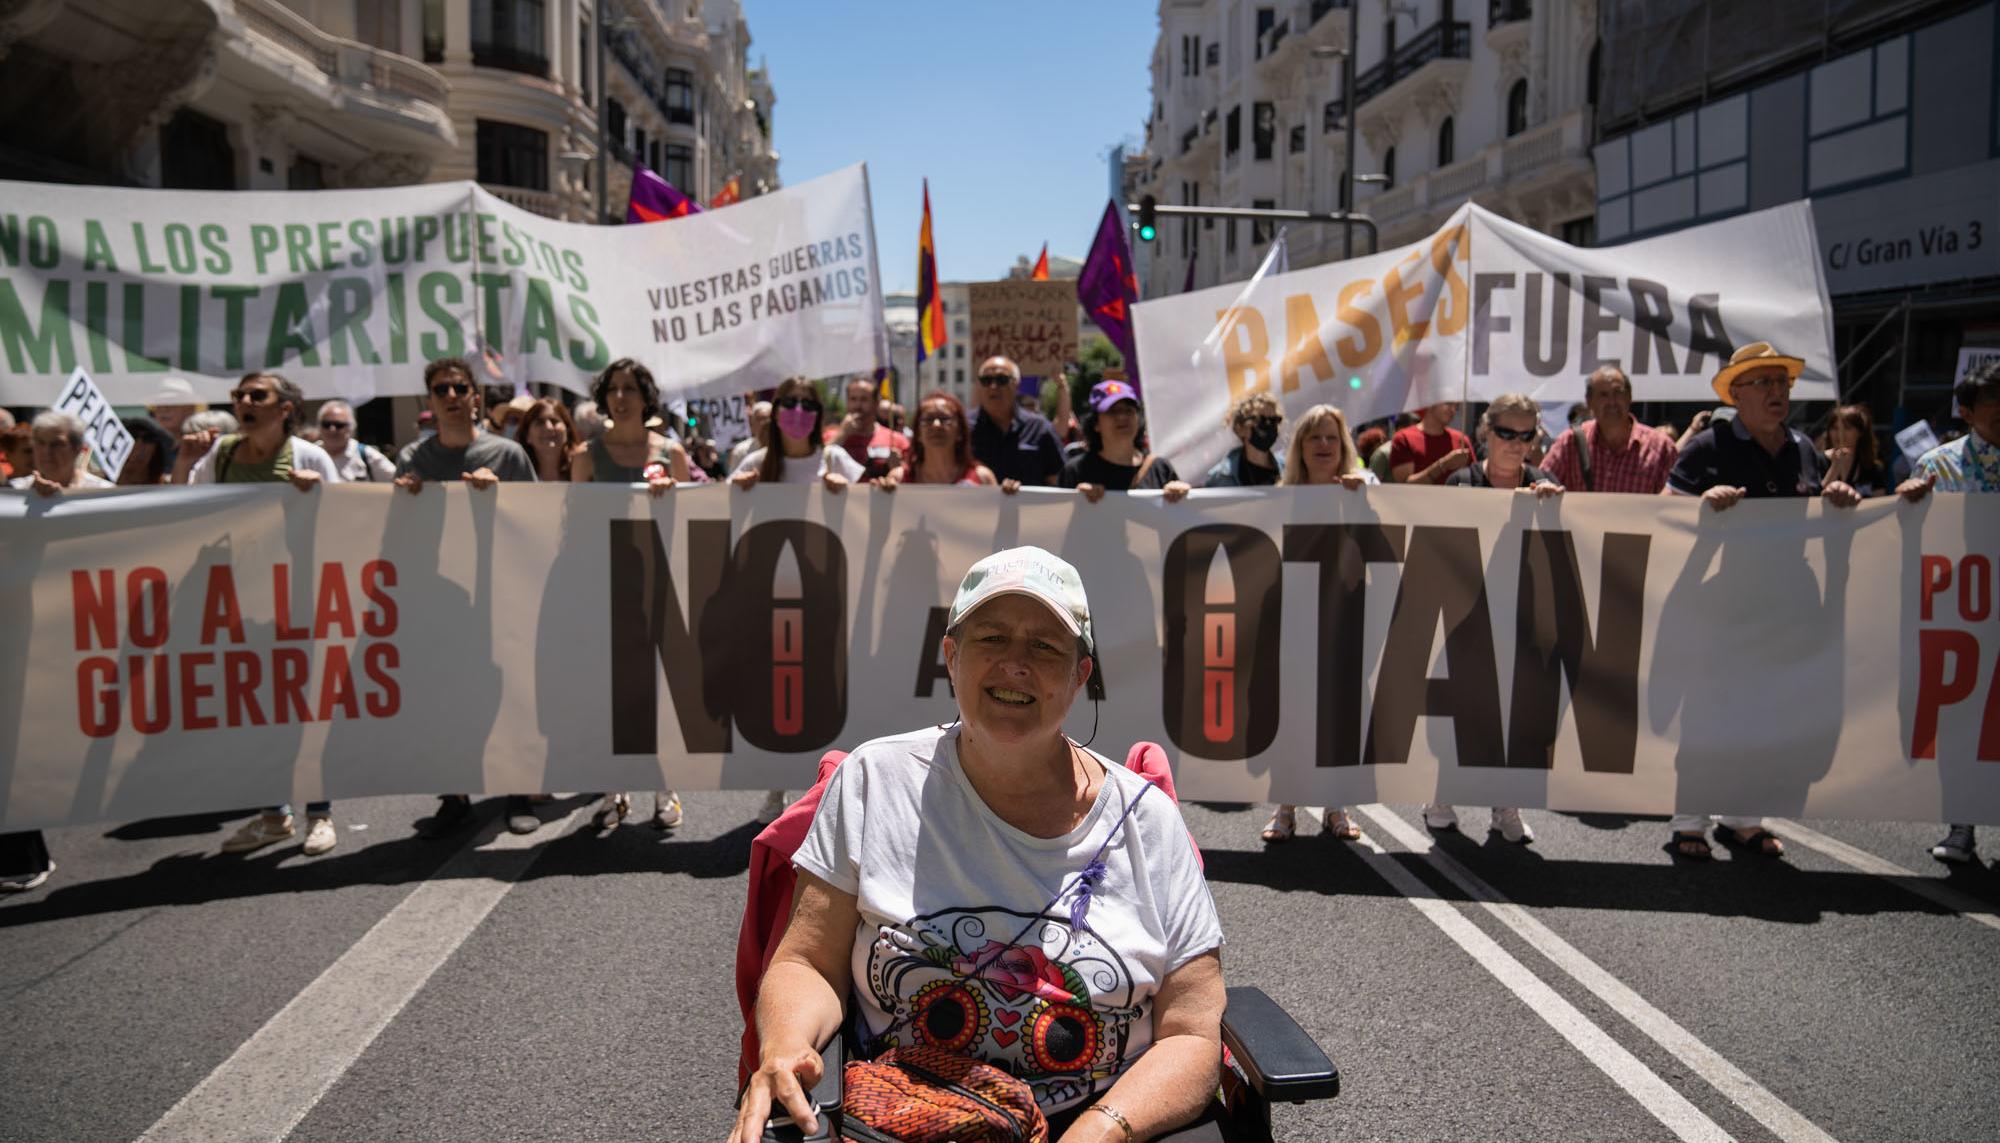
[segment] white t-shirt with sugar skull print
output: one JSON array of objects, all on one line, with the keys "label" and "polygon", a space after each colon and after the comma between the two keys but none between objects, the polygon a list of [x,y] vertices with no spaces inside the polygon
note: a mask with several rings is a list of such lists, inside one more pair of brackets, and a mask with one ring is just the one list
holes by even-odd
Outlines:
[{"label": "white t-shirt with sugar skull print", "polygon": [[[835,770],[795,864],[858,899],[860,915],[851,961],[854,993],[869,1035],[882,1037],[879,1047],[926,1042],[1001,1065],[1029,1083],[1045,1113],[1061,1110],[1107,1088],[1153,1041],[1152,998],[1166,974],[1224,942],[1217,912],[1177,805],[1142,777],[1092,752],[1108,771],[1096,802],[1076,830],[1057,838],[1036,838],[1005,823],[985,804],[959,766],[956,729],[934,728],[864,743]],[[1071,908],[1080,874],[1141,791],[1146,791],[1102,856],[1107,874],[1094,892],[1082,928],[1071,929]]]}]

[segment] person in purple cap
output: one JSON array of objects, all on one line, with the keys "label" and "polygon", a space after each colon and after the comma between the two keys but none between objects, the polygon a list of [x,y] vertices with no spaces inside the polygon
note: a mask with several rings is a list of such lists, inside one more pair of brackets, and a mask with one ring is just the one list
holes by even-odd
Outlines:
[{"label": "person in purple cap", "polygon": [[1082,424],[1088,451],[1066,463],[1057,481],[1059,486],[1078,490],[1093,504],[1107,491],[1163,491],[1168,502],[1180,501],[1192,488],[1182,480],[1169,459],[1147,452],[1143,414],[1136,391],[1125,380],[1109,379],[1092,387]]}]

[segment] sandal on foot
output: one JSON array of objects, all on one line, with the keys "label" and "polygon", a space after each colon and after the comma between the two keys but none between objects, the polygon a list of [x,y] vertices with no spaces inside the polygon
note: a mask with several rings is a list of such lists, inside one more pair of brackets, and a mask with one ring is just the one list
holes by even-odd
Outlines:
[{"label": "sandal on foot", "polygon": [[1764,827],[1757,827],[1744,834],[1732,828],[1718,825],[1716,831],[1717,838],[1734,849],[1743,849],[1768,858],[1782,858],[1785,851],[1782,839]]},{"label": "sandal on foot", "polygon": [[1675,856],[1691,860],[1706,861],[1712,859],[1712,850],[1704,834],[1700,832],[1687,833],[1677,832],[1671,835],[1668,847]]},{"label": "sandal on foot", "polygon": [[1289,840],[1296,834],[1296,811],[1293,806],[1279,805],[1261,832],[1261,839],[1266,842],[1281,842]]},{"label": "sandal on foot", "polygon": [[1334,807],[1326,810],[1323,817],[1323,826],[1326,833],[1339,840],[1354,841],[1361,839],[1362,832],[1343,808]]}]

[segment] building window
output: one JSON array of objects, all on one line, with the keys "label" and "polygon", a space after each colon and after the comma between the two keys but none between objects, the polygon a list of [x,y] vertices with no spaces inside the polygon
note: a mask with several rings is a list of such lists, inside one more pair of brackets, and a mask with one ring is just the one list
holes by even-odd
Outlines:
[{"label": "building window", "polygon": [[1386,150],[1382,158],[1382,173],[1386,179],[1385,188],[1393,188],[1396,184],[1396,149],[1392,146]]},{"label": "building window", "polygon": [[319,161],[304,155],[295,155],[287,171],[287,190],[317,190],[326,188],[324,165]]},{"label": "building window", "polygon": [[236,158],[226,126],[219,121],[183,107],[160,128],[160,146],[162,187],[167,189],[232,190],[237,188]]},{"label": "building window", "polygon": [[591,24],[587,21],[579,20],[577,31],[577,54],[579,85],[579,89],[586,102],[594,102],[594,94],[591,87],[590,67],[594,52]]},{"label": "building window", "polygon": [[1600,144],[1595,150],[1598,208],[1593,239],[1607,243],[1738,213],[1748,208],[1749,95],[1734,96]]},{"label": "building window", "polygon": [[657,171],[658,167],[657,163],[652,161],[649,155],[647,134],[644,130],[634,127],[632,149],[636,162]]},{"label": "building window", "polygon": [[665,148],[664,169],[660,172],[666,180],[677,188],[685,188],[693,186],[693,149],[686,144],[668,143]]},{"label": "building window", "polygon": [[421,49],[423,62],[430,64],[443,62],[444,46],[444,0],[423,0],[421,20]]},{"label": "building window", "polygon": [[545,77],[548,73],[545,0],[476,0],[471,6],[471,44],[475,65],[502,69]]},{"label": "building window", "polygon": [[1237,219],[1231,218],[1224,221],[1225,237],[1225,254],[1231,257],[1235,255],[1237,248]]},{"label": "building window", "polygon": [[1527,126],[1528,92],[1528,81],[1524,78],[1516,80],[1509,90],[1506,99],[1506,109],[1505,136],[1511,137],[1521,133]]},{"label": "building window", "polygon": [[1193,74],[1198,76],[1202,73],[1203,61],[1201,37],[1195,35],[1192,39],[1193,45]]},{"label": "building window", "polygon": [[670,123],[692,125],[695,120],[695,111],[692,73],[683,69],[668,69],[666,73],[666,115]]},{"label": "building window", "polygon": [[1241,140],[1241,108],[1239,104],[1230,110],[1226,118],[1225,137],[1225,152],[1231,155],[1235,154],[1240,150]]},{"label": "building window", "polygon": [[623,106],[617,99],[607,99],[606,105],[604,134],[612,155],[624,159],[628,158],[625,149],[625,139],[627,123],[627,115]]},{"label": "building window", "polygon": [[1288,133],[1288,154],[1299,154],[1304,153],[1306,146],[1306,130],[1303,124],[1291,127]]},{"label": "building window", "polygon": [[1563,242],[1576,247],[1585,248],[1595,245],[1595,219],[1589,215],[1581,218],[1565,221],[1560,227],[1560,237]]},{"label": "building window", "polygon": [[954,344],[955,356],[958,360],[963,360],[966,356],[964,343],[961,341]]},{"label": "building window", "polygon": [[1436,167],[1441,168],[1451,165],[1455,160],[1455,127],[1453,118],[1447,115],[1438,127],[1436,150]]},{"label": "building window", "polygon": [[[1254,246],[1261,246],[1271,241],[1273,237],[1272,223],[1268,220],[1252,220],[1251,241]],[[1277,203],[1271,199],[1253,199],[1252,208],[1263,210],[1275,209]]]},{"label": "building window", "polygon": [[1254,160],[1267,161],[1274,157],[1276,132],[1274,103],[1258,102],[1253,105],[1252,129],[1253,133]]},{"label": "building window", "polygon": [[1910,41],[1906,35],[1820,65],[1808,74],[1807,192],[1815,193],[1907,172],[1909,167]]},{"label": "building window", "polygon": [[542,131],[520,125],[481,119],[476,122],[477,178],[480,183],[546,192],[549,185],[547,135]]},{"label": "building window", "polygon": [[1183,76],[1193,75],[1191,62],[1194,56],[1191,37],[1185,35],[1181,36],[1181,72]]}]

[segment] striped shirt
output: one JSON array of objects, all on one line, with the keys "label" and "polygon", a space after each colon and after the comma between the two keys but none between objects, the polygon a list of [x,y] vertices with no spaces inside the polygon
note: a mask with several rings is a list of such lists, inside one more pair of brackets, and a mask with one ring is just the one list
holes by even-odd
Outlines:
[{"label": "striped shirt", "polygon": [[[1594,420],[1563,432],[1548,450],[1543,465],[1566,489],[1656,495],[1662,490],[1680,455],[1677,443],[1665,433],[1634,420],[1626,446],[1615,450],[1602,439]],[[1581,469],[1576,437],[1581,433],[1590,446],[1591,481],[1586,485]]]}]

